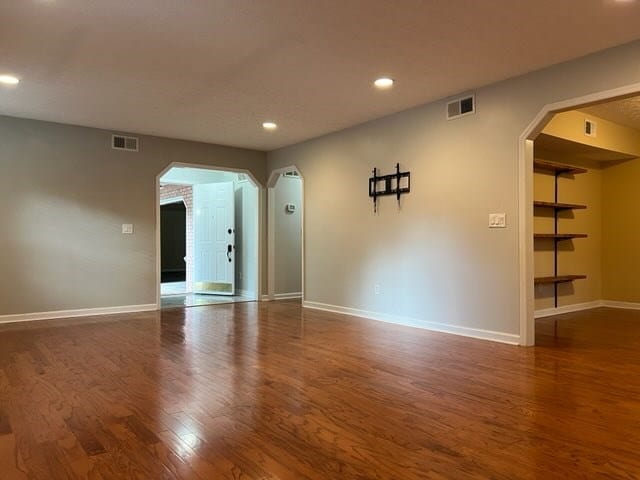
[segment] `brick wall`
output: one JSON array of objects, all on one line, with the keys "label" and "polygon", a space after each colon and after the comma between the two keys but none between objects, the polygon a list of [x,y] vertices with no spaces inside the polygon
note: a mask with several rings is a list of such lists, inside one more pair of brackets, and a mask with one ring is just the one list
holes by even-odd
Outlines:
[{"label": "brick wall", "polygon": [[186,287],[188,292],[193,291],[193,263],[194,249],[193,226],[193,190],[192,186],[178,185],[163,185],[160,190],[160,197],[161,201],[169,199],[181,197],[183,199],[186,209]]}]

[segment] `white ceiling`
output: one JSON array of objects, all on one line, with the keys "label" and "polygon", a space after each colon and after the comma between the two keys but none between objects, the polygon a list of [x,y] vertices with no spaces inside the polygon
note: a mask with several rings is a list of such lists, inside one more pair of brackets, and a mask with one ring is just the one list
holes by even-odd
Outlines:
[{"label": "white ceiling", "polygon": [[640,130],[640,96],[628,98],[596,105],[582,109],[582,111],[597,117],[617,123],[621,125]]},{"label": "white ceiling", "polygon": [[[640,3],[609,0],[257,0],[162,1],[154,0],[1,0],[0,5],[0,73],[14,73],[23,79],[17,88],[0,87],[0,113],[38,119],[268,150],[297,142],[499,80],[639,38]],[[370,83],[381,74],[392,75],[398,82],[392,91],[376,92]],[[261,130],[262,120],[276,121],[281,127],[271,134]]]},{"label": "white ceiling", "polygon": [[238,174],[236,173],[217,170],[203,169],[184,167],[174,167],[165,173],[160,179],[161,184],[193,185],[218,183],[225,182],[233,182],[238,181]]}]

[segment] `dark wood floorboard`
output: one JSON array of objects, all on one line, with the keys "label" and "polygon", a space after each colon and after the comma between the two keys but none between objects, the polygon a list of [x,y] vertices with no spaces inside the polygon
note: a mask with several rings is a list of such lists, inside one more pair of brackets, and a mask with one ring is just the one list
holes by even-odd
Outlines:
[{"label": "dark wood floorboard", "polygon": [[305,309],[295,302],[234,304],[107,317],[0,326],[0,479],[29,479],[399,479],[640,479],[640,312],[601,309],[558,317],[556,337],[553,318],[538,321],[537,348],[521,348]]}]

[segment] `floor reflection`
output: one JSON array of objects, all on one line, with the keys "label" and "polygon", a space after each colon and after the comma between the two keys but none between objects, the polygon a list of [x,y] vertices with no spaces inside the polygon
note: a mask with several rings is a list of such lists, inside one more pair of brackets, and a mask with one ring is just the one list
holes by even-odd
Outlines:
[{"label": "floor reflection", "polygon": [[161,298],[161,308],[164,309],[168,308],[201,306],[244,302],[251,302],[256,300],[252,298],[238,295],[232,296],[219,295],[197,294],[190,293],[192,294],[181,294],[163,295]]}]

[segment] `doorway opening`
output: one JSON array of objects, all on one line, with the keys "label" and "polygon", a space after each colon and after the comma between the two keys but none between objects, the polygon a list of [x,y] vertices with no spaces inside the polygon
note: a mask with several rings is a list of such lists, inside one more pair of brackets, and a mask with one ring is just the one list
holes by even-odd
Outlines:
[{"label": "doorway opening", "polygon": [[277,300],[304,299],[304,180],[299,170],[294,165],[273,171],[267,184],[268,188],[268,290],[270,299]]},{"label": "doorway opening", "polygon": [[633,232],[640,231],[640,224],[633,225],[635,216],[630,209],[640,201],[635,187],[640,181],[640,125],[634,112],[640,113],[640,84],[626,87],[546,106],[521,137],[520,160],[520,225],[521,345],[535,345],[536,334],[557,336],[558,323],[555,315],[602,307],[640,309],[640,296],[629,280],[640,263],[634,264],[638,257],[632,247],[640,238],[632,239]]},{"label": "doorway opening", "polygon": [[160,201],[161,247],[161,295],[187,294],[186,281],[187,209],[183,198],[164,198]]},{"label": "doorway opening", "polygon": [[169,167],[158,177],[159,241],[158,295],[160,308],[184,307],[254,301],[258,299],[259,287],[259,186],[249,173],[180,164]]}]

